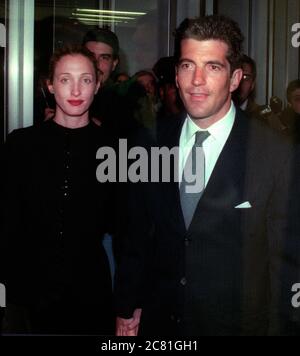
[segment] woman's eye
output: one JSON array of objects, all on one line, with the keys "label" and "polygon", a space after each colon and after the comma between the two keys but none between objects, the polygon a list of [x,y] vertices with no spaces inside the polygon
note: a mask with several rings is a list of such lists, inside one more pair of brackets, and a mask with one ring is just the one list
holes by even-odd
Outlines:
[{"label": "woman's eye", "polygon": [[83,81],[85,84],[89,84],[92,83],[92,79],[88,78],[84,78]]},{"label": "woman's eye", "polygon": [[63,84],[67,83],[68,82],[68,78],[61,78],[60,82]]}]

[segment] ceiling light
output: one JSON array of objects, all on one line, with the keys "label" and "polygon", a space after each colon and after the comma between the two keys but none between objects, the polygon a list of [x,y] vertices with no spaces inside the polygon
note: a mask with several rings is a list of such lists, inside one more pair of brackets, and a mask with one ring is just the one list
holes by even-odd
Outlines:
[{"label": "ceiling light", "polygon": [[81,13],[84,12],[91,13],[108,14],[112,14],[127,15],[142,16],[147,14],[143,12],[135,12],[119,11],[107,10],[103,10],[85,9],[76,9],[76,11]]},{"label": "ceiling light", "polygon": [[77,17],[71,17],[71,19],[73,19],[81,21],[92,22],[97,23],[101,22],[110,23],[121,23],[124,22],[120,20],[104,19],[99,19],[99,21],[96,20],[98,19],[93,19]]},{"label": "ceiling light", "polygon": [[96,18],[100,19],[104,18],[113,19],[120,19],[133,20],[136,18],[132,17],[119,16],[109,15],[103,15],[85,14],[80,14],[72,13],[73,16],[77,16],[91,18]]}]

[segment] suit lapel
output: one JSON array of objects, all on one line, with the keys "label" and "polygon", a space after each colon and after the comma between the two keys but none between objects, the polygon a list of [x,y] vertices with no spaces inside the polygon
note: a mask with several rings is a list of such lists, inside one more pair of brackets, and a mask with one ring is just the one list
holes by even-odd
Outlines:
[{"label": "suit lapel", "polygon": [[[247,154],[249,137],[249,120],[238,108],[234,125],[226,143],[221,153],[215,166],[207,186],[199,202],[189,229],[191,229],[195,219],[201,218],[201,210],[208,208],[220,208],[229,204],[239,201],[241,193],[244,189],[246,171],[247,169]],[[181,208],[179,186],[172,175],[174,171],[173,166],[171,168],[171,183],[167,183],[163,184],[161,194],[163,198],[163,203],[167,206],[169,215],[171,216],[171,224],[183,234],[187,232]],[[174,147],[179,147],[179,142],[184,118],[171,127],[163,136],[160,146],[165,146],[171,149]]]},{"label": "suit lapel", "polygon": [[201,218],[201,210],[207,208],[211,208],[214,210],[217,208],[222,208],[239,201],[245,188],[245,180],[247,168],[247,153],[249,146],[249,140],[248,119],[241,113],[237,109],[237,112],[234,125],[226,143],[218,159],[206,188],[199,202],[195,212],[193,220],[189,228],[191,228],[195,219]]}]

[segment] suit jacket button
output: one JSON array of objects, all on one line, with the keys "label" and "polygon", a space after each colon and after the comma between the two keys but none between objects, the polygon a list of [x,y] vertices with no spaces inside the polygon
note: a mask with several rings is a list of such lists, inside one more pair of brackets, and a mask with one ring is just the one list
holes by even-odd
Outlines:
[{"label": "suit jacket button", "polygon": [[190,246],[191,240],[187,238],[185,238],[185,246],[188,247]]},{"label": "suit jacket button", "polygon": [[180,280],[180,284],[183,286],[185,286],[187,283],[187,281],[185,277],[184,277]]},{"label": "suit jacket button", "polygon": [[181,322],[181,318],[173,314],[172,314],[170,318],[172,322],[179,323]]}]

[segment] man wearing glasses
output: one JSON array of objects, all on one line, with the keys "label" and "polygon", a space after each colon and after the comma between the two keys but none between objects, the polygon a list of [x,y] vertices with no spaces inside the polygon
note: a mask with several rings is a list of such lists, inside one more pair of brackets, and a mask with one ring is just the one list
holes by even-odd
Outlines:
[{"label": "man wearing glasses", "polygon": [[257,73],[256,68],[256,64],[254,60],[248,56],[244,54],[242,58],[242,65],[243,75],[239,86],[237,90],[233,93],[233,98],[236,104],[245,112],[250,116],[255,116],[259,115],[261,107],[255,101],[255,95],[256,77]]}]

